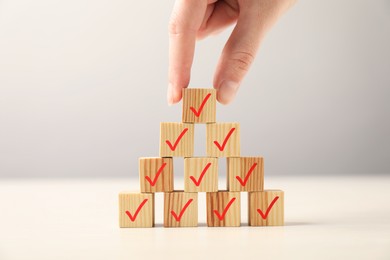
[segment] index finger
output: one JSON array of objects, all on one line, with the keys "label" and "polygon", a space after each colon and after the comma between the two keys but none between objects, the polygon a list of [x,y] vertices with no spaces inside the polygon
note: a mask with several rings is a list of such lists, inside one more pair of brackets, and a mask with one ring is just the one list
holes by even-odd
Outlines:
[{"label": "index finger", "polygon": [[167,97],[169,105],[179,102],[182,96],[182,89],[187,87],[189,83],[192,63],[195,49],[196,35],[202,23],[207,7],[207,0],[176,0],[171,17],[169,27],[169,83]]}]

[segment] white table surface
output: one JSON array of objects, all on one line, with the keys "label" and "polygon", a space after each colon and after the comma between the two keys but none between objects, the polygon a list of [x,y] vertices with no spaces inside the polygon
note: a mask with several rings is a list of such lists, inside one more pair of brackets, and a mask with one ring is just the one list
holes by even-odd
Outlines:
[{"label": "white table surface", "polygon": [[249,227],[245,225],[247,218],[246,192],[242,194],[242,218],[243,226],[238,228],[206,228],[205,193],[199,195],[199,214],[200,228],[162,228],[163,193],[156,196],[156,217],[157,227],[146,229],[119,229],[118,224],[118,192],[124,190],[138,190],[138,179],[112,179],[0,180],[0,259],[142,259],[159,259],[163,258],[176,259],[240,259],[331,259],[390,259],[390,176],[376,176],[366,177],[358,176],[344,177],[331,176],[327,177],[280,177],[266,178],[266,188],[279,188],[285,190],[285,213],[286,227]]}]

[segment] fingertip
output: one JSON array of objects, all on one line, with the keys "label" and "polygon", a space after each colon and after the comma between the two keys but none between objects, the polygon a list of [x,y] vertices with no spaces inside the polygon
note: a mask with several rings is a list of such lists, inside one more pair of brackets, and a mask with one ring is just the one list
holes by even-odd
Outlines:
[{"label": "fingertip", "polygon": [[169,106],[171,106],[177,103],[181,100],[182,96],[182,88],[177,87],[173,86],[175,85],[169,84],[168,88],[167,97],[167,101]]},{"label": "fingertip", "polygon": [[181,89],[179,90],[180,89],[175,89],[173,92],[173,104],[174,104],[178,103],[181,99],[182,98],[182,94]]},{"label": "fingertip", "polygon": [[172,85],[170,84],[168,85],[167,94],[167,102],[169,106],[172,106],[174,104],[173,101],[173,97],[172,90],[173,92]]},{"label": "fingertip", "polygon": [[234,100],[235,97],[239,87],[239,83],[233,81],[229,81],[225,80],[226,81],[222,81],[222,82],[217,89],[217,99],[221,104],[226,105],[230,103]]}]

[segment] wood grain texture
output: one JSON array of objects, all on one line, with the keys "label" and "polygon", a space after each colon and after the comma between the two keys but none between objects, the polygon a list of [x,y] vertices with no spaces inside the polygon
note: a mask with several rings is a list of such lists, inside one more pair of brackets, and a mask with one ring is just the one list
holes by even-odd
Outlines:
[{"label": "wood grain texture", "polygon": [[[160,157],[192,157],[194,152],[194,124],[179,123],[165,122],[160,123]],[[167,144],[167,140],[173,147],[175,145],[174,150]],[[183,134],[181,138],[180,137],[181,134]]]},{"label": "wood grain texture", "polygon": [[227,159],[227,187],[229,191],[264,191],[264,161],[262,157],[231,157]]},{"label": "wood grain texture", "polygon": [[[207,226],[212,227],[236,227],[240,226],[241,222],[240,192],[236,192],[220,191],[218,192],[214,192],[206,193],[207,215]],[[225,214],[221,221],[215,211],[218,211],[219,216],[223,216]],[[233,200],[231,199],[235,199],[231,204],[229,208],[227,208],[228,204]]]},{"label": "wood grain texture", "polygon": [[214,192],[218,191],[218,159],[209,157],[194,157],[190,158],[184,158],[184,192]]},{"label": "wood grain texture", "polygon": [[[164,193],[164,227],[196,227],[198,224],[198,193],[188,193],[181,191],[175,191],[168,193]],[[174,214],[176,214],[176,217],[179,217],[181,219],[176,219]],[[174,213],[173,215],[172,210]],[[185,205],[188,204],[188,206]]]},{"label": "wood grain texture", "polygon": [[[155,218],[154,213],[154,194],[148,193],[120,192],[119,195],[119,226],[122,228],[152,227],[154,227]],[[127,210],[130,213],[132,217],[136,217],[133,222],[126,213]],[[140,207],[144,200],[147,200],[144,205]],[[136,212],[139,208],[138,213]]]},{"label": "wood grain texture", "polygon": [[[213,123],[211,124],[207,124],[206,129],[206,153],[208,157],[240,157],[240,125],[237,123]],[[224,146],[222,152],[218,147],[215,142],[217,142],[220,146]],[[227,137],[229,133],[234,127],[234,130],[228,139]]]},{"label": "wood grain texture", "polygon": [[184,88],[183,91],[182,122],[191,123],[214,123],[216,120],[216,89],[204,89]]},{"label": "wood grain texture", "polygon": [[[284,225],[284,192],[280,190],[267,190],[260,192],[248,192],[248,216],[249,226],[280,226]],[[264,215],[269,207],[270,208],[269,212],[266,218],[257,211],[260,210]],[[279,197],[271,208],[270,205],[276,197]]]},{"label": "wood grain texture", "polygon": [[139,159],[139,166],[140,188],[141,192],[169,192],[173,191],[174,187],[173,162],[173,158],[165,157],[143,157]]}]

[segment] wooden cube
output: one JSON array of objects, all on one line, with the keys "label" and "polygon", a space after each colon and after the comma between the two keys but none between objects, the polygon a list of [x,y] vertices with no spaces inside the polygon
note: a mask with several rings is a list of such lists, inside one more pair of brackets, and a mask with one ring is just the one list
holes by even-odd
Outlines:
[{"label": "wooden cube", "polygon": [[238,123],[215,123],[213,124],[207,124],[206,129],[206,138],[207,142],[206,146],[207,152],[207,156],[212,157],[240,157],[240,128]]},{"label": "wooden cube", "polygon": [[218,191],[218,159],[209,157],[194,157],[190,158],[184,158],[184,192],[214,192]]},{"label": "wooden cube", "polygon": [[186,193],[182,191],[175,191],[168,193],[164,193],[164,227],[194,227],[198,225],[198,193]]},{"label": "wooden cube", "polygon": [[160,157],[192,157],[194,152],[194,124],[176,123],[160,123]]},{"label": "wooden cube", "polygon": [[238,192],[218,191],[220,192],[214,192],[206,193],[207,213],[207,225],[210,227],[236,227],[240,226],[241,219],[240,216],[241,211],[240,204],[240,193]]},{"label": "wooden cube", "polygon": [[284,192],[280,190],[267,190],[259,192],[248,192],[248,201],[249,205],[248,207],[249,215],[248,213],[249,226],[280,226],[284,225]]},{"label": "wooden cube", "polygon": [[264,187],[264,165],[262,157],[231,157],[227,159],[227,186],[229,191],[263,191]]},{"label": "wooden cube", "polygon": [[182,122],[189,123],[214,123],[216,120],[216,89],[194,89],[184,88],[183,93]]},{"label": "wooden cube", "polygon": [[169,192],[173,191],[174,186],[173,182],[174,178],[173,173],[173,158],[165,157],[167,158],[156,157],[144,158],[139,158],[139,166],[140,186],[141,192]]},{"label": "wooden cube", "polygon": [[154,194],[150,193],[140,193],[124,192],[119,193],[119,226],[122,228],[147,227],[154,227]]}]

